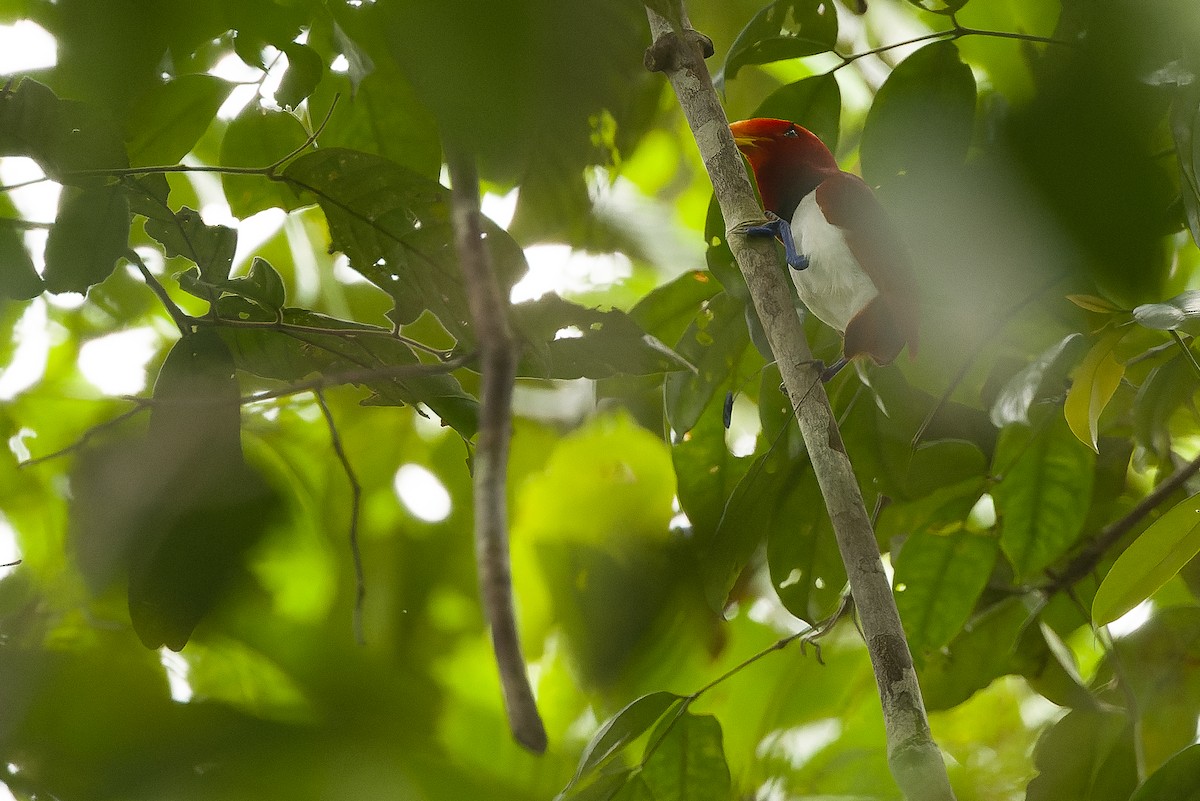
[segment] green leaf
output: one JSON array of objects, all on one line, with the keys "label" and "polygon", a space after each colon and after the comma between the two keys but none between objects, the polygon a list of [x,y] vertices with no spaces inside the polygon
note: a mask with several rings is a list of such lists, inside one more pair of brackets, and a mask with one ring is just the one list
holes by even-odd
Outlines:
[{"label": "green leaf", "polygon": [[965,531],[945,535],[917,530],[906,540],[895,557],[895,584],[897,605],[910,645],[915,652],[929,652],[945,646],[962,628],[969,618],[990,576],[998,554],[997,543],[994,538]]},{"label": "green leaf", "polygon": [[1188,226],[1195,243],[1200,244],[1200,87],[1193,81],[1191,86],[1179,88],[1173,101],[1170,118],[1171,126],[1180,173],[1181,193]]},{"label": "green leaf", "polygon": [[917,669],[926,706],[929,711],[949,709],[964,702],[999,676],[1011,671],[1010,663],[1020,636],[1029,624],[1031,615],[1020,598],[1010,597],[985,609],[973,617],[945,648],[930,653]]},{"label": "green leaf", "polygon": [[1001,388],[992,405],[990,413],[991,423],[999,429],[1013,423],[1029,425],[1029,411],[1048,374],[1056,375],[1058,371],[1054,369],[1061,364],[1063,355],[1071,344],[1082,339],[1082,335],[1073,332],[1042,352],[1035,360],[1012,376]]},{"label": "green leaf", "polygon": [[1145,530],[1117,559],[1097,590],[1092,606],[1092,619],[1099,626],[1117,619],[1158,590],[1186,564],[1200,552],[1200,497],[1190,497],[1179,503]]},{"label": "green leaf", "polygon": [[1148,777],[1131,797],[1129,801],[1200,801],[1200,783],[1196,782],[1200,774],[1200,744],[1194,744],[1180,751],[1161,767]]},{"label": "green leaf", "polygon": [[670,427],[680,434],[686,433],[695,425],[717,391],[725,386],[746,350],[749,343],[742,304],[725,292],[705,302],[674,350],[698,370],[672,373],[667,376],[665,387],[666,410]]},{"label": "green leaf", "polygon": [[[367,372],[420,363],[415,353],[387,329],[350,322],[304,310],[284,308],[279,313],[281,323],[309,328],[301,337],[284,332],[265,329],[223,328],[220,333],[233,352],[238,368],[266,378],[295,381],[317,372],[327,375]],[[400,377],[368,376],[351,382],[369,388],[373,394],[363,404],[401,406],[423,403],[463,437],[469,439],[477,431],[478,403],[450,373]],[[217,304],[218,317],[271,322],[274,316],[240,298],[226,296]]]},{"label": "green leaf", "polygon": [[1123,710],[1073,710],[1046,730],[1036,746],[1034,761],[1039,773],[1030,783],[1026,795],[1027,801],[1126,801],[1138,781],[1133,738],[1133,725]]},{"label": "green leaf", "polygon": [[367,70],[358,77],[349,51],[345,51],[351,65],[347,75],[331,74],[322,81],[307,103],[313,119],[322,119],[332,106],[332,114],[319,139],[323,147],[340,147],[378,154],[431,180],[438,180],[442,161],[442,151],[437,122],[428,109],[420,103],[408,77],[388,58],[377,65],[369,61],[362,68]]},{"label": "green leaf", "polygon": [[82,103],[61,100],[46,86],[30,79],[21,79],[14,90],[6,91],[0,107],[0,156],[27,156],[34,159],[52,180],[75,185],[101,186],[106,178],[97,176],[85,177],[68,175],[73,171],[93,169],[117,169],[129,166],[123,140],[118,129],[94,109]]},{"label": "green leaf", "polygon": [[572,788],[609,764],[615,756],[649,730],[673,705],[682,700],[682,696],[660,691],[637,698],[604,723],[585,747],[575,774],[562,793],[567,795]]},{"label": "green leaf", "polygon": [[126,196],[116,187],[81,189],[70,188],[64,191],[58,216],[46,242],[44,279],[50,292],[85,292],[91,285],[101,282],[111,274],[117,261],[127,252],[130,227],[130,212]]},{"label": "green leaf", "polygon": [[649,742],[641,775],[653,794],[654,801],[728,801],[732,791],[730,773],[725,759],[721,727],[715,716],[684,713],[664,729],[662,723]]},{"label": "green leaf", "polygon": [[1169,458],[1173,440],[1170,428],[1170,421],[1175,412],[1186,404],[1190,404],[1195,393],[1200,387],[1200,381],[1187,358],[1178,354],[1165,363],[1153,369],[1139,388],[1133,403],[1135,441],[1160,459]]},{"label": "green leaf", "polygon": [[510,312],[516,328],[528,346],[518,374],[542,378],[571,379],[583,377],[596,379],[619,375],[648,375],[670,371],[691,369],[691,365],[662,342],[644,331],[630,316],[617,309],[604,310],[587,308],[563,299],[557,295],[549,294],[537,300],[515,305]]},{"label": "green leaf", "polygon": [[[230,123],[221,142],[220,157],[223,166],[265,168],[300,148],[308,137],[302,124],[290,113],[264,110],[252,103]],[[295,191],[284,183],[272,180],[265,175],[246,175],[222,174],[221,179],[232,214],[241,220],[268,208],[280,208],[289,211],[303,205]]]},{"label": "green leaf", "polygon": [[152,88],[143,95],[131,111],[126,125],[128,156],[132,165],[172,165],[178,163],[192,149],[214,119],[218,110],[231,91],[231,85],[222,79],[202,74],[188,74],[170,80]]},{"label": "green leaf", "polygon": [[961,60],[955,42],[943,41],[925,46],[908,57],[894,69],[876,95],[864,124],[861,147],[863,176],[873,185],[886,183],[902,175],[942,169],[963,163],[971,141],[976,97],[976,85],[971,69]]},{"label": "green leaf", "polygon": [[1073,374],[1073,383],[1068,391],[1063,412],[1071,430],[1079,440],[1098,452],[1098,423],[1101,415],[1118,388],[1125,372],[1124,365],[1116,360],[1113,355],[1114,350],[1124,337],[1128,329],[1117,329],[1105,335],[1093,346]]},{"label": "green leaf", "polygon": [[1044,424],[1033,428],[1010,426],[1001,433],[994,459],[994,470],[1001,479],[992,492],[1001,526],[1001,547],[1014,569],[1017,581],[1028,581],[1066,552],[1079,537],[1091,500],[1095,454],[1077,443],[1070,430],[1058,415],[1050,415]]},{"label": "green leaf", "polygon": [[283,281],[276,270],[262,257],[254,257],[248,276],[233,278],[219,288],[248,299],[271,311],[278,311],[283,307],[286,299]]},{"label": "green leaf", "polygon": [[836,46],[838,31],[837,18],[833,6],[820,0],[775,0],[756,14],[737,36],[728,53],[718,83],[735,78],[742,67],[807,56],[830,51]]},{"label": "green leaf", "polygon": [[145,439],[115,442],[84,454],[73,476],[72,541],[83,573],[94,590],[101,591],[119,577],[127,577],[129,613],[136,633],[146,647],[182,649],[197,624],[212,611],[238,577],[243,557],[278,513],[278,498],[256,471],[245,464],[241,448],[239,390],[230,353],[215,332],[203,330],[178,341],[166,357],[156,382],[148,432]]},{"label": "green leaf", "polygon": [[0,220],[0,297],[16,300],[26,300],[38,296],[44,289],[43,281],[37,273],[31,257],[24,244],[21,229]]},{"label": "green leaf", "polygon": [[347,59],[347,73],[351,87],[351,101],[355,97],[361,84],[375,69],[375,65],[369,54],[350,37],[339,24],[335,21],[333,25],[332,33],[334,41],[339,51]]},{"label": "green leaf", "polygon": [[764,526],[767,538],[767,559],[772,584],[780,600],[788,611],[799,619],[814,624],[832,613],[838,605],[847,577],[821,491],[802,454],[790,462],[789,468],[769,472],[764,470],[742,496],[735,493],[737,504],[731,499],[718,538],[732,537],[737,530],[736,521],[743,515],[747,527]]},{"label": "green leaf", "polygon": [[819,137],[830,150],[836,152],[840,129],[841,101],[840,87],[833,72],[792,82],[776,90],[761,103],[752,116],[791,120],[799,123]]},{"label": "green leaf", "polygon": [[1143,304],[1134,308],[1132,314],[1134,320],[1144,327],[1155,330],[1187,330],[1191,332],[1195,327],[1194,323],[1200,318],[1200,290],[1188,290],[1168,300],[1160,303]]},{"label": "green leaf", "polygon": [[324,75],[325,66],[320,55],[309,46],[292,41],[281,48],[288,58],[288,65],[275,96],[277,103],[287,109],[294,109],[312,93]]},{"label": "green leaf", "polygon": [[204,223],[199,212],[185,206],[168,219],[148,219],[145,225],[146,233],[160,243],[169,257],[181,256],[197,264],[199,276],[210,285],[218,285],[228,280],[233,259],[236,251],[237,231],[225,226],[209,226]]},{"label": "green leaf", "polygon": [[[377,156],[330,147],[307,154],[293,161],[284,172],[287,180],[314,194],[326,215],[334,248],[347,254],[352,267],[391,296],[396,306],[390,316],[402,325],[415,321],[424,311],[432,312],[451,335],[466,345],[474,341],[463,280],[453,246],[448,191],[440,184]],[[485,232],[502,291],[507,292],[527,268],[522,251],[504,230],[485,222]]]},{"label": "green leaf", "polygon": [[721,287],[708,272],[700,271],[690,271],[654,289],[640,300],[629,312],[630,317],[648,333],[665,342],[677,342],[694,319],[702,304],[721,291]]}]

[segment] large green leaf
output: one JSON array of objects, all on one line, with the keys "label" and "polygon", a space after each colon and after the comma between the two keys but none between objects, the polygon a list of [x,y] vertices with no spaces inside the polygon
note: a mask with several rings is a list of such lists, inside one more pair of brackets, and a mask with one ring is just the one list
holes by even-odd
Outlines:
[{"label": "large green leaf", "polygon": [[1048,728],[1039,741],[1034,756],[1039,775],[1030,782],[1026,796],[1029,801],[1126,801],[1138,781],[1133,739],[1133,725],[1124,712],[1117,710],[1074,710]]},{"label": "large green leaf", "polygon": [[169,353],[156,382],[149,429],[144,439],[116,442],[86,455],[75,472],[72,529],[75,552],[85,575],[98,591],[119,577],[127,577],[129,612],[135,630],[146,647],[182,649],[197,624],[215,607],[237,578],[242,559],[277,513],[278,499],[259,474],[244,462],[240,438],[240,401],[232,356],[215,332],[202,331],[179,340]]},{"label": "large green leaf", "polygon": [[954,637],[967,621],[992,572],[998,552],[998,544],[994,538],[964,531],[943,535],[919,530],[906,540],[895,559],[895,583],[898,607],[912,650],[923,653],[943,647]]},{"label": "large green leaf", "polygon": [[549,293],[538,300],[512,306],[514,323],[526,346],[526,354],[519,368],[519,374],[543,378],[573,379],[582,377],[603,378],[619,374],[640,375],[693,369],[688,362],[655,337],[645,332],[630,316],[617,309],[590,309]]},{"label": "large green leaf", "polygon": [[1161,609],[1137,630],[1115,640],[1113,649],[1098,669],[1094,684],[1103,687],[1119,674],[1125,677],[1124,692],[1109,695],[1107,699],[1115,703],[1128,703],[1138,710],[1138,737],[1146,771],[1155,770],[1179,750],[1195,742],[1197,719],[1200,711],[1200,607],[1189,605]]},{"label": "large green leaf", "polygon": [[648,742],[642,776],[656,801],[727,801],[731,796],[732,789],[729,769],[726,763],[720,723],[712,715],[696,715],[688,711],[680,716],[663,721]]},{"label": "large green leaf", "polygon": [[1191,497],[1177,504],[1142,533],[1118,558],[1106,575],[1095,595],[1092,605],[1092,619],[1098,625],[1103,625],[1117,619],[1158,590],[1200,552],[1200,497]]},{"label": "large green leaf", "polygon": [[51,179],[73,184],[103,185],[104,177],[70,175],[74,171],[128,167],[124,144],[118,128],[85,103],[59,99],[48,87],[26,77],[4,95],[4,102],[0,104],[0,156],[27,156],[35,160]]},{"label": "large green leaf", "polygon": [[309,46],[295,42],[289,42],[281,48],[288,57],[288,65],[280,84],[274,96],[279,105],[287,109],[296,109],[304,99],[310,96],[324,75],[325,65],[319,53]]},{"label": "large green leaf", "polygon": [[928,710],[950,709],[962,703],[987,686],[996,678],[1011,670],[1011,663],[1021,634],[1030,623],[1031,613],[1020,598],[1010,597],[977,613],[944,648],[931,653],[917,668],[925,704]]},{"label": "large green leaf", "polygon": [[130,228],[129,204],[124,193],[115,187],[64,190],[58,216],[47,240],[44,277],[47,289],[53,292],[85,292],[91,285],[101,282],[111,274],[117,262],[127,251]]},{"label": "large green leaf", "polygon": [[[334,147],[309,153],[293,161],[283,174],[290,183],[313,194],[328,218],[333,247],[345,253],[356,270],[391,296],[396,306],[390,315],[401,325],[414,322],[425,310],[434,314],[449,333],[465,344],[474,341],[463,280],[454,250],[448,190],[434,181],[377,156]],[[485,229],[494,268],[506,292],[525,270],[523,253],[503,230],[485,221]]]},{"label": "large green leaf", "polygon": [[1129,801],[1200,801],[1200,783],[1196,782],[1200,774],[1200,743],[1183,749],[1147,778],[1131,797]]},{"label": "large green leaf", "polygon": [[[1060,365],[1064,354],[1070,345],[1082,339],[1079,333],[1071,333],[1042,352],[1035,360],[1012,376],[1001,388],[993,402],[989,418],[998,429],[1012,423],[1029,424],[1029,411],[1048,375],[1054,375],[1056,366]],[[1054,392],[1059,392],[1061,387],[1054,387]]]},{"label": "large green leaf", "polygon": [[1079,537],[1091,500],[1095,454],[1077,441],[1064,421],[1055,414],[1032,427],[1013,425],[1002,431],[994,459],[994,470],[1001,479],[992,492],[1001,527],[1001,547],[1014,569],[1017,581],[1028,581],[1066,552]]},{"label": "large green leaf", "polygon": [[189,153],[214,119],[218,110],[231,91],[231,85],[226,81],[210,75],[190,74],[177,77],[149,89],[139,100],[131,112],[126,125],[126,136],[130,162],[134,165],[174,165]]},{"label": "large green leaf", "polygon": [[875,97],[864,125],[861,152],[864,176],[872,185],[892,182],[897,176],[961,164],[971,141],[976,98],[976,85],[971,69],[961,60],[955,42],[945,41],[927,45],[908,57],[895,68]]},{"label": "large green leaf", "polygon": [[261,302],[251,305],[240,298],[226,297],[218,305],[218,314],[229,319],[255,321],[267,324],[260,328],[221,328],[222,336],[232,350],[239,368],[263,377],[294,382],[316,372],[328,376],[347,375],[354,377],[347,382],[369,387],[374,394],[363,402],[372,405],[412,405],[423,403],[466,439],[472,437],[477,429],[478,402],[448,373],[388,377],[388,369],[419,365],[419,360],[409,345],[386,329],[354,323],[299,309],[278,309],[279,321],[293,329],[271,330],[277,313],[265,311]]},{"label": "large green leaf", "polygon": [[[264,168],[296,151],[306,140],[307,134],[302,124],[291,113],[265,110],[251,103],[229,125],[221,142],[220,159],[222,166]],[[295,191],[286,184],[270,180],[266,175],[239,175],[226,173],[221,176],[227,201],[234,216],[243,219],[268,208],[280,208],[289,211],[303,205]]]},{"label": "large green leaf", "polygon": [[827,73],[791,83],[776,90],[759,105],[752,116],[785,119],[797,122],[818,136],[830,150],[836,152],[840,128],[840,117],[842,108],[840,88],[834,73]]},{"label": "large green leaf", "polygon": [[665,386],[667,415],[672,429],[681,434],[690,430],[696,423],[716,392],[727,384],[731,376],[735,374],[739,363],[749,343],[742,305],[726,292],[704,303],[675,349],[680,356],[696,367],[696,371],[682,371],[668,375]]},{"label": "large green leaf", "polygon": [[160,243],[168,256],[180,256],[194,262],[199,279],[208,284],[216,286],[228,280],[237,245],[237,231],[225,226],[205,224],[199,212],[185,206],[173,215],[146,219],[145,232]]},{"label": "large green leaf", "polygon": [[635,699],[602,725],[583,750],[576,773],[561,795],[569,795],[573,788],[607,765],[622,751],[648,731],[672,706],[683,698],[672,693],[660,691]]},{"label": "large green leaf", "polygon": [[742,30],[730,48],[719,81],[730,80],[736,77],[742,67],[818,54],[832,50],[836,44],[838,32],[837,16],[833,6],[818,0],[775,0],[756,14]]}]

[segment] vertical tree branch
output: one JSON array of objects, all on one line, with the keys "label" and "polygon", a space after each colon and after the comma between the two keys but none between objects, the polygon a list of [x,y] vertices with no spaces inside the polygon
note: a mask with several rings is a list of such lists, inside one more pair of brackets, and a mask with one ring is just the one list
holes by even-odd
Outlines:
[{"label": "vertical tree branch", "polygon": [[490,628],[509,724],[516,740],[533,752],[544,753],[548,740],[533,697],[519,640],[513,605],[506,504],[506,480],[511,424],[511,402],[517,362],[517,347],[508,322],[507,303],[492,268],[483,237],[479,199],[479,182],[473,154],[448,147],[447,160],[452,187],[453,215],[457,249],[479,348],[482,380],[480,423],[473,469],[476,561],[482,602]]},{"label": "vertical tree branch", "polygon": [[954,798],[939,748],[933,742],[908,646],[863,500],[804,334],[772,242],[757,237],[749,240],[740,233],[749,225],[762,223],[763,216],[703,58],[711,53],[711,43],[686,22],[676,31],[668,20],[648,8],[653,43],[646,53],[646,67],[664,73],[675,91],[696,140],[728,228],[730,246],[738,262],[778,364],[830,516],[860,618],[880,694],[885,721],[889,766],[902,792],[913,801],[950,801]]}]

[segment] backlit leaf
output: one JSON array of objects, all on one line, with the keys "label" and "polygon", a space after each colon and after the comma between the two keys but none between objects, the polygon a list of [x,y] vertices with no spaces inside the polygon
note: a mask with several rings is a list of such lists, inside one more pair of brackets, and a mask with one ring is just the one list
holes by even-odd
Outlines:
[{"label": "backlit leaf", "polygon": [[885,184],[902,175],[957,165],[965,159],[972,135],[976,98],[976,85],[972,71],[961,59],[954,41],[945,41],[927,45],[909,56],[893,70],[875,97],[863,128],[861,151],[863,175],[872,184]]},{"label": "backlit leaf", "polygon": [[1068,391],[1064,409],[1065,417],[1072,431],[1079,440],[1098,452],[1098,423],[1101,415],[1118,388],[1124,375],[1125,366],[1114,358],[1113,353],[1128,329],[1118,329],[1105,335],[1090,350],[1073,374],[1073,383]]},{"label": "backlit leaf", "polygon": [[1002,428],[1011,423],[1029,424],[1029,410],[1047,376],[1058,364],[1069,345],[1082,338],[1080,334],[1074,333],[1068,335],[1041,353],[1035,360],[1012,376],[1003,386],[997,395],[990,412],[990,419],[997,428]]},{"label": "backlit leaf", "polygon": [[906,540],[895,561],[895,578],[897,606],[912,648],[919,652],[931,651],[946,645],[966,623],[991,574],[997,555],[997,543],[994,538],[965,531],[944,535],[918,530]]},{"label": "backlit leaf", "polygon": [[92,285],[104,280],[114,269],[117,261],[127,251],[130,226],[129,206],[125,195],[116,187],[71,189],[64,192],[58,216],[47,240],[45,256],[46,264],[44,275],[47,289],[53,292],[84,292]]},{"label": "backlit leaf", "polygon": [[1001,479],[992,492],[1001,528],[1001,548],[1014,568],[1018,582],[1030,580],[1061,556],[1079,538],[1091,499],[1095,454],[1078,444],[1063,420],[1052,414],[1040,425],[1031,428],[1015,425],[1007,427],[1001,434],[994,459],[994,471]]},{"label": "backlit leaf", "polygon": [[1120,556],[1109,571],[1098,589],[1092,604],[1092,619],[1100,626],[1116,619],[1158,590],[1186,564],[1200,552],[1200,498],[1192,497],[1182,501],[1147,528]]},{"label": "backlit leaf", "polygon": [[829,51],[836,45],[838,29],[836,14],[832,5],[821,0],[774,0],[754,16],[731,45],[719,81],[734,79],[742,67],[801,57]]},{"label": "backlit leaf", "polygon": [[727,801],[731,796],[731,779],[725,757],[720,723],[712,715],[696,715],[686,711],[667,728],[661,725],[648,744],[642,776],[657,801]]},{"label": "backlit leaf", "polygon": [[174,78],[148,90],[134,107],[126,127],[127,145],[130,161],[134,165],[172,165],[178,163],[192,149],[216,116],[218,110],[233,88],[228,82],[210,75],[190,74]]}]

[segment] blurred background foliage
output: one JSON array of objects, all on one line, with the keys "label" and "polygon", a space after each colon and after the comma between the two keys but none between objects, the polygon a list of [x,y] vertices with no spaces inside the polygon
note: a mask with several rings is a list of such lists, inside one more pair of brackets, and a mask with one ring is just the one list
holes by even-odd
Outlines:
[{"label": "blurred background foliage", "polygon": [[[845,619],[814,649],[782,648],[712,684],[742,661],[835,612],[845,579],[822,502],[724,236],[693,141],[663,80],[640,66],[650,33],[638,1],[262,0],[181,4],[164,0],[0,0],[0,260],[0,562],[21,559],[0,578],[0,786],[17,799],[299,798],[468,799],[633,798],[899,798],[887,771],[878,695],[858,632]],[[1200,309],[1200,9],[1170,0],[870,0],[694,0],[691,23],[714,40],[713,71],[731,118],[781,115],[812,128],[877,189],[913,251],[925,303],[920,357],[885,369],[847,370],[828,387],[896,585],[894,589],[959,799],[1186,799],[1197,784],[1200,641],[1195,496],[1200,370],[1192,345]],[[474,581],[469,468],[477,405],[471,327],[452,249],[442,147],[475,153],[485,183],[490,243],[523,345],[509,486],[517,606],[550,751],[533,757],[510,740]],[[837,336],[810,320],[817,355],[836,356]],[[392,368],[450,360],[445,373],[388,373]],[[364,573],[366,602],[356,611],[356,561]]]}]

